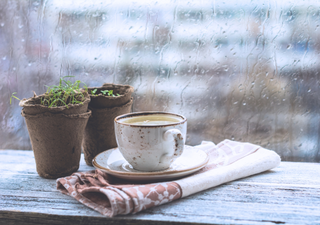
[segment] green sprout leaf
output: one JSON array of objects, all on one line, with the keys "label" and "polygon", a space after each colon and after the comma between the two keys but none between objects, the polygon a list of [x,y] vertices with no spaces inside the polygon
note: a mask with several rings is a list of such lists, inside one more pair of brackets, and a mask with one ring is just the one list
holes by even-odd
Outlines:
[{"label": "green sprout leaf", "polygon": [[100,92],[104,95],[116,97],[114,96],[121,96],[117,93],[118,94],[114,95],[113,90],[101,90]]},{"label": "green sprout leaf", "polygon": [[91,95],[96,95],[97,89],[93,89],[95,90],[91,90]]},{"label": "green sprout leaf", "polygon": [[104,96],[105,95],[110,92],[107,90],[101,90],[101,92]]},{"label": "green sprout leaf", "polygon": [[[59,85],[46,86],[47,90],[45,94],[41,99],[41,104],[50,107],[67,106],[67,108],[69,104],[83,104],[84,100],[85,100],[84,93],[87,93],[88,89],[86,85],[87,84],[82,83],[81,81],[77,80],[73,83],[69,80],[65,80],[65,78],[71,78],[75,76],[66,76],[59,79]],[[79,85],[84,84],[84,89],[81,89]]]},{"label": "green sprout leaf", "polygon": [[12,98],[14,98],[20,101],[20,99],[14,95],[18,93],[17,92],[13,92],[10,98],[10,105],[12,102]]}]

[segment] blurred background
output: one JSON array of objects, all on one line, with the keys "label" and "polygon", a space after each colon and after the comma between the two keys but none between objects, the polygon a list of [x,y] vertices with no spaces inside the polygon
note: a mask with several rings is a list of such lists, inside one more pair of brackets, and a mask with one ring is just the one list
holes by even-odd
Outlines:
[{"label": "blurred background", "polygon": [[203,139],[217,143],[225,139],[251,142],[273,150],[280,154],[283,160],[320,162],[319,100],[320,88],[319,64],[320,60],[320,3],[316,1],[251,1],[247,0],[209,1],[121,1],[19,0],[0,0],[0,149],[31,149],[28,133],[17,99],[10,105],[9,100],[12,93],[16,92],[19,99],[31,97],[34,91],[38,94],[44,93],[47,85],[57,84],[60,77],[70,75],[92,87],[101,85],[106,82],[132,85],[135,89],[133,111],[157,110],[184,114],[188,119],[188,130],[187,145],[198,145]]}]

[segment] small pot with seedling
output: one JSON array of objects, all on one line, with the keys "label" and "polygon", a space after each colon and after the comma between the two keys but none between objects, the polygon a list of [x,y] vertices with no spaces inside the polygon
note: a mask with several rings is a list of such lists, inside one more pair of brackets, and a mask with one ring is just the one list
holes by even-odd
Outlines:
[{"label": "small pot with seedling", "polygon": [[85,158],[87,165],[92,165],[92,161],[95,156],[103,151],[113,148],[117,147],[114,130],[114,120],[117,116],[131,112],[131,108],[133,100],[131,96],[134,90],[133,86],[125,85],[119,85],[115,84],[105,83],[102,87],[98,87],[88,88],[88,90],[91,100],[89,104],[89,108],[92,112],[92,116],[90,117],[86,127],[83,142],[83,147]]},{"label": "small pot with seedling", "polygon": [[56,178],[69,175],[78,170],[80,161],[82,141],[86,125],[91,114],[91,110],[87,110],[90,99],[87,88],[80,88],[81,81],[72,82],[65,80],[66,76],[60,79],[59,85],[48,86],[46,93],[26,99],[22,99],[19,105],[23,108],[21,113],[26,122],[35,158],[37,171],[40,176],[46,178]]}]

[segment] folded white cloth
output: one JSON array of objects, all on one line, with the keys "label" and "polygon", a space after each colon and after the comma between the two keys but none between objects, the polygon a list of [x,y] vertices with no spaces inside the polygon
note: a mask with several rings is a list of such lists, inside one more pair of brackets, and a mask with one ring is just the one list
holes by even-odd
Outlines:
[{"label": "folded white cloth", "polygon": [[225,140],[217,146],[212,142],[203,141],[200,145],[194,147],[204,150],[209,155],[210,159],[207,165],[204,169],[193,175],[176,181],[182,189],[182,198],[201,191],[217,186],[224,183],[259,173],[273,168],[279,165],[281,161],[280,157],[277,153],[249,143],[244,143]]}]

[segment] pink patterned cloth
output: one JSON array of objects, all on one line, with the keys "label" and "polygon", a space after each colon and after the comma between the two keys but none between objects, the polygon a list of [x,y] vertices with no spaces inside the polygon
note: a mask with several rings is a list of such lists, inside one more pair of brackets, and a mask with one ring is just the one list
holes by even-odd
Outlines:
[{"label": "pink patterned cloth", "polygon": [[148,184],[129,184],[125,181],[114,177],[99,170],[95,170],[86,172],[77,172],[68,177],[60,178],[57,181],[57,189],[64,194],[72,196],[80,202],[106,216],[111,217],[121,214],[137,213],[137,212],[181,198],[218,185],[227,182],[271,169],[277,166],[280,162],[280,157],[275,153],[252,144],[226,140],[216,145],[211,142],[202,142],[202,144],[196,147],[205,151],[209,157],[209,161],[206,167],[196,173],[184,178],[174,181],[163,182]]},{"label": "pink patterned cloth", "polygon": [[120,214],[124,214],[135,213],[151,207],[163,204],[172,201],[181,197],[181,191],[179,186],[174,182],[167,182],[141,185],[123,184],[114,184],[116,183],[120,183],[121,181],[99,170],[94,170],[92,171],[75,173],[68,177],[57,179],[57,189],[64,194],[72,196],[80,202],[106,216],[111,217]]}]

